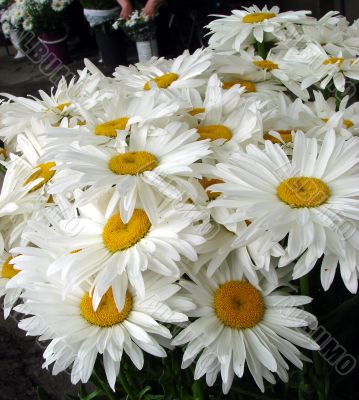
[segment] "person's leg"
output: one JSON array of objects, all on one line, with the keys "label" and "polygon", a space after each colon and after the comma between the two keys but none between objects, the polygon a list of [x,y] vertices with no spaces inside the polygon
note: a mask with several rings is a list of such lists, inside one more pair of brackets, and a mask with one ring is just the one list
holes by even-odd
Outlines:
[{"label": "person's leg", "polygon": [[98,46],[100,49],[104,65],[108,68],[112,70],[119,65],[127,65],[127,50],[126,39],[125,35],[121,29],[117,30],[108,30],[106,31],[99,29],[96,32],[96,39]]},{"label": "person's leg", "polygon": [[169,27],[169,24],[171,16],[171,12],[169,7],[164,6],[159,9],[159,14],[156,18],[156,34],[160,56],[169,57],[173,57],[176,51],[175,46],[173,35]]}]

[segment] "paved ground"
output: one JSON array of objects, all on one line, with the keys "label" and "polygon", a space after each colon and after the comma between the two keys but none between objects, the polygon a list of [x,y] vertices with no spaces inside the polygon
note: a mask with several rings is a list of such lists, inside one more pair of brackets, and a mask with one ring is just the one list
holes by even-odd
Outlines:
[{"label": "paved ground", "polygon": [[23,331],[17,328],[17,322],[10,318],[4,322],[1,313],[0,322],[0,400],[33,400],[37,399],[37,387],[40,386],[48,400],[63,400],[65,393],[73,393],[77,388],[71,385],[69,377],[66,373],[53,377],[50,372],[41,368],[43,361],[42,354],[43,350],[38,342],[31,337],[26,337]]}]

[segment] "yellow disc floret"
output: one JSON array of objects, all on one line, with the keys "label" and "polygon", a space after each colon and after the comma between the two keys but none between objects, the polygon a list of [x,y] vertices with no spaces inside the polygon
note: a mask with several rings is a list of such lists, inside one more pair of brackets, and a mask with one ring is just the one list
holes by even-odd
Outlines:
[{"label": "yellow disc floret", "polygon": [[137,243],[144,237],[145,237],[151,227],[150,221],[146,213],[141,209],[135,209],[131,218],[127,224],[123,223],[119,213],[115,214],[111,217],[109,219],[105,225],[103,231],[102,236],[104,244],[109,251],[113,253],[125,250],[133,246]]},{"label": "yellow disc floret", "polygon": [[60,111],[61,112],[63,112],[65,108],[69,107],[70,105],[71,107],[71,102],[63,102],[56,106],[56,109]]},{"label": "yellow disc floret", "polygon": [[227,81],[223,82],[222,88],[227,90],[228,89],[229,89],[235,85],[238,84],[243,87],[245,87],[246,91],[251,93],[252,92],[256,92],[256,88],[255,83],[250,81],[238,79],[238,80]]},{"label": "yellow disc floret", "polygon": [[227,127],[223,125],[203,125],[197,127],[197,132],[198,132],[200,136],[200,140],[208,139],[213,140],[222,139],[229,140],[233,137],[232,136],[231,130]]},{"label": "yellow disc floret", "polygon": [[151,88],[150,82],[154,82],[157,86],[157,87],[165,89],[169,87],[172,83],[178,80],[179,76],[178,74],[170,72],[149,80],[149,81],[144,84],[144,90],[150,90]]},{"label": "yellow disc floret", "polygon": [[323,64],[326,65],[331,65],[338,64],[340,67],[343,63],[344,61],[344,58],[340,57],[330,57],[323,61]]},{"label": "yellow disc floret", "polygon": [[192,110],[188,111],[188,115],[189,114],[193,116],[197,115],[198,114],[203,113],[205,112],[205,108],[199,107],[197,108],[193,108]]},{"label": "yellow disc floret", "polygon": [[135,175],[140,174],[146,171],[151,171],[158,166],[158,161],[156,157],[152,154],[148,152],[144,151],[134,152],[122,153],[112,157],[109,161],[109,169],[114,173],[120,175]]},{"label": "yellow disc floret", "polygon": [[263,22],[264,21],[275,17],[276,15],[275,13],[263,12],[264,13],[259,12],[257,13],[251,13],[246,15],[242,18],[242,22],[245,23],[250,23],[250,24]]},{"label": "yellow disc floret", "polygon": [[315,207],[319,206],[327,201],[330,195],[330,189],[323,181],[317,178],[309,177],[293,177],[285,180],[280,183],[277,188],[277,195],[279,199],[293,208]]},{"label": "yellow disc floret", "polygon": [[12,278],[20,272],[20,270],[16,269],[15,269],[13,264],[10,264],[11,259],[12,261],[12,256],[11,256],[9,257],[8,257],[2,266],[1,273],[1,277],[3,278],[10,279]]},{"label": "yellow disc floret", "polygon": [[199,181],[201,185],[206,191],[207,195],[210,200],[212,200],[218,197],[221,193],[219,192],[211,191],[210,189],[206,189],[210,186],[216,184],[223,183],[223,181],[219,179],[212,179],[204,178]]},{"label": "yellow disc floret", "polygon": [[5,160],[8,156],[8,152],[6,148],[4,147],[0,147],[0,156],[4,156],[3,157]]},{"label": "yellow disc floret", "polygon": [[125,117],[121,117],[98,125],[95,128],[95,134],[99,136],[105,136],[109,137],[114,138],[117,136],[117,130],[123,130],[125,129],[128,122],[129,118]]},{"label": "yellow disc floret", "polygon": [[278,64],[275,63],[269,60],[257,60],[252,62],[254,63],[253,64],[257,66],[259,68],[264,69],[268,71],[276,69],[278,69]]},{"label": "yellow disc floret", "polygon": [[290,130],[275,130],[280,136],[282,140],[282,142],[280,139],[276,137],[269,133],[265,133],[263,136],[263,139],[271,141],[273,143],[282,143],[283,140],[284,143],[288,143],[292,142],[292,131]]},{"label": "yellow disc floret", "polygon": [[45,162],[47,163],[40,164],[34,167],[35,171],[32,175],[25,180],[24,185],[25,186],[30,183],[38,179],[42,178],[42,181],[37,184],[32,188],[28,192],[33,192],[37,190],[47,183],[55,174],[55,170],[52,169],[57,165],[53,162]]},{"label": "yellow disc floret", "polygon": [[227,327],[238,329],[243,329],[252,328],[258,324],[263,318],[265,311],[265,306],[263,297],[259,291],[254,286],[247,282],[241,281],[229,281],[219,286],[214,295],[214,310],[219,320]]},{"label": "yellow disc floret", "polygon": [[349,128],[353,127],[354,123],[351,120],[347,119],[343,119],[343,124],[347,129],[351,129]]},{"label": "yellow disc floret", "polygon": [[131,294],[128,290],[126,293],[125,302],[124,306],[121,311],[118,311],[113,295],[111,287],[103,296],[98,307],[95,312],[92,305],[92,299],[87,291],[82,298],[80,304],[80,311],[83,318],[91,324],[102,327],[110,327],[114,325],[118,324],[124,321],[128,316],[132,309],[133,305],[133,299]]}]

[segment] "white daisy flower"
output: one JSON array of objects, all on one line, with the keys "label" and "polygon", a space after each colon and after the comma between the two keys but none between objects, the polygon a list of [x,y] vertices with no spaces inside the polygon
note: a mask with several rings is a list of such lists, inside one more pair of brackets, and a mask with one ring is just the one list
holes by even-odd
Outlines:
[{"label": "white daisy flower", "polygon": [[14,267],[12,257],[8,252],[4,252],[0,257],[0,297],[4,296],[3,303],[4,317],[5,319],[9,316],[10,312],[14,306],[19,297],[21,293],[21,288],[7,288],[8,284],[20,271]]},{"label": "white daisy flower", "polygon": [[54,11],[58,12],[62,11],[65,7],[65,5],[63,1],[59,0],[53,0],[51,4],[51,7]]},{"label": "white daisy flower", "polygon": [[48,268],[49,274],[61,273],[69,288],[74,287],[90,277],[94,276],[93,304],[96,309],[104,293],[112,286],[118,309],[122,308],[124,300],[123,291],[127,286],[129,281],[141,298],[145,296],[144,289],[143,272],[148,269],[165,276],[179,277],[180,273],[177,265],[182,255],[194,262],[197,258],[196,247],[204,241],[203,236],[208,228],[201,223],[206,219],[206,213],[189,204],[181,204],[166,206],[157,204],[159,219],[158,224],[152,224],[144,210],[139,208],[134,209],[131,218],[126,224],[122,222],[120,214],[114,210],[114,196],[110,194],[101,198],[96,204],[91,204],[79,208],[79,217],[67,219],[58,222],[59,228],[49,229],[48,225],[28,223],[33,232],[28,234],[37,237],[36,244],[43,249],[48,249],[48,243],[68,249],[62,257],[58,257]]},{"label": "white daisy flower", "polygon": [[292,50],[288,52],[293,62],[297,64],[297,69],[302,71],[300,73],[303,77],[301,86],[303,90],[316,83],[320,84],[320,89],[325,89],[332,80],[335,87],[339,92],[344,92],[347,78],[359,80],[359,58],[353,58],[352,56],[346,59],[341,51],[334,54],[328,54],[320,45],[310,43],[304,50]]},{"label": "white daisy flower", "polygon": [[[128,147],[126,143],[116,151],[114,149],[89,146],[81,147],[75,144],[58,152],[58,158],[66,163],[58,167],[64,171],[64,177],[59,171],[59,177],[50,189],[51,193],[61,193],[80,187],[89,187],[81,198],[79,204],[87,203],[100,194],[107,191],[113,184],[116,188],[121,217],[125,223],[129,221],[137,202],[146,212],[152,221],[156,220],[156,207],[154,199],[156,193],[160,193],[163,197],[176,200],[180,200],[185,197],[196,197],[196,192],[187,177],[196,176],[192,168],[194,163],[210,153],[208,140],[197,140],[199,136],[195,129],[188,130],[187,125],[177,122],[172,122],[163,129],[158,128],[149,133],[146,127],[131,130]],[[78,174],[72,177],[70,170],[82,174],[78,179]]]},{"label": "white daisy flower", "polygon": [[336,53],[341,51],[349,56],[355,56],[359,54],[359,46],[357,42],[358,34],[355,38],[348,35],[348,22],[344,17],[342,23],[331,25],[330,24],[322,25],[320,30],[316,25],[302,25],[302,36],[300,40],[309,43],[319,43],[324,49],[324,50],[330,54],[334,52]]},{"label": "white daisy flower", "polygon": [[30,213],[41,207],[40,193],[36,189],[39,184],[40,186],[41,179],[40,174],[37,175],[29,164],[22,159],[10,153],[10,160],[6,164],[7,170],[3,182],[0,197],[0,218],[5,216]]},{"label": "white daisy flower", "polygon": [[288,235],[287,254],[280,259],[279,267],[299,258],[293,270],[293,278],[296,279],[308,273],[324,254],[321,264],[321,279],[323,287],[326,291],[333,281],[336,268],[339,262],[344,283],[351,292],[357,292],[358,244],[359,233],[356,223],[359,218],[358,195],[355,182],[359,180],[358,171],[359,139],[354,137],[346,141],[341,137],[336,137],[334,130],[330,130],[327,134],[321,146],[316,139],[306,139],[304,134],[298,132],[294,137],[293,157],[290,161],[279,145],[266,141],[264,151],[250,145],[245,153],[239,153],[232,157],[232,164],[218,164],[218,175],[225,183],[212,186],[212,190],[221,192],[222,196],[210,203],[208,207],[217,206],[237,208],[235,219],[240,220],[248,219],[252,222],[237,240],[236,244],[246,245],[266,232],[271,232],[272,241],[280,241]]},{"label": "white daisy flower", "polygon": [[47,150],[58,152],[57,148],[73,142],[78,142],[81,146],[90,144],[97,145],[105,144],[108,146],[116,146],[115,140],[118,134],[124,131],[128,134],[133,127],[140,127],[146,124],[157,125],[157,126],[166,125],[179,109],[181,105],[180,100],[158,95],[157,91],[153,90],[140,97],[135,97],[127,95],[121,92],[113,94],[97,105],[96,110],[87,110],[79,105],[78,107],[81,118],[84,122],[79,126],[72,128],[58,127],[46,129],[41,136],[46,144]]},{"label": "white daisy flower", "polygon": [[9,22],[7,21],[3,21],[1,25],[2,31],[6,37],[10,34],[11,26]]},{"label": "white daisy flower", "polygon": [[[238,149],[240,144],[251,139],[256,136],[261,132],[261,102],[254,99],[249,100],[241,98],[244,88],[235,85],[227,90],[223,89],[220,81],[216,75],[213,75],[209,81],[204,100],[202,102],[198,93],[192,92],[189,98],[189,103],[195,106],[188,113],[191,117],[187,115],[186,120],[190,126],[196,129],[199,135],[202,140],[209,139],[211,148],[213,153],[204,160],[206,162],[222,161],[227,160],[228,156]],[[197,165],[195,170],[200,171],[207,172],[203,165]]]},{"label": "white daisy flower", "polygon": [[316,119],[316,123],[317,127],[323,127],[326,129],[317,129],[313,132],[310,132],[310,135],[316,137],[324,137],[328,129],[335,129],[336,133],[348,139],[352,136],[359,136],[359,103],[357,102],[348,106],[349,96],[345,96],[339,104],[339,110],[336,112],[336,106],[337,100],[333,97],[326,100],[321,92],[315,91],[314,93],[315,101],[306,103],[306,104],[311,110]]},{"label": "white daisy flower", "polygon": [[165,357],[166,353],[156,337],[171,338],[170,330],[158,322],[171,323],[185,322],[188,318],[182,313],[177,311],[175,306],[170,307],[167,303],[176,304],[176,293],[180,287],[172,283],[174,279],[159,276],[149,272],[144,275],[146,290],[145,298],[139,298],[132,287],[122,288],[125,299],[123,306],[118,311],[115,301],[114,295],[111,289],[106,292],[96,310],[93,309],[90,295],[91,287],[90,283],[84,283],[73,290],[69,296],[63,299],[62,295],[65,285],[57,281],[50,283],[39,283],[34,287],[28,287],[23,296],[25,304],[18,306],[15,310],[32,315],[20,321],[19,327],[26,331],[28,335],[37,336],[41,335],[40,340],[51,340],[44,353],[45,362],[43,367],[47,367],[54,362],[53,371],[54,375],[72,366],[71,379],[73,385],[80,381],[84,383],[88,381],[93,370],[98,354],[102,355],[105,372],[110,387],[115,391],[116,378],[119,373],[123,352],[127,354],[133,363],[138,369],[142,369],[144,361],[143,351],[157,357]]},{"label": "white daisy flower", "polygon": [[199,246],[197,250],[199,255],[198,259],[190,269],[195,273],[205,266],[207,276],[212,277],[213,275],[226,259],[231,260],[236,269],[242,273],[244,278],[255,287],[259,288],[259,277],[263,276],[274,284],[278,284],[278,280],[271,261],[271,256],[280,257],[286,253],[278,243],[271,243],[270,235],[266,234],[246,246],[237,246],[235,240],[250,222],[237,223],[234,232],[222,227],[218,226],[217,233],[206,240],[206,242]]},{"label": "white daisy flower", "polygon": [[80,72],[78,79],[75,76],[68,84],[63,76],[55,91],[53,87],[50,96],[41,90],[39,92],[40,98],[35,97],[31,98],[18,97],[8,94],[1,93],[1,95],[11,100],[11,103],[5,103],[0,106],[0,112],[2,116],[2,127],[0,124],[0,136],[4,137],[6,141],[11,141],[26,128],[30,125],[33,119],[45,121],[57,127],[64,118],[68,119],[71,126],[75,126],[84,122],[78,108],[79,104],[84,109],[88,109],[96,107],[104,96],[109,96],[106,93],[102,94],[97,91],[97,87],[99,79],[89,75],[86,70]]},{"label": "white daisy flower", "polygon": [[234,376],[242,377],[246,365],[259,388],[264,392],[263,378],[274,385],[275,381],[274,373],[278,375],[281,380],[288,381],[288,365],[285,358],[299,368],[303,367],[302,356],[296,345],[311,350],[319,350],[319,346],[300,328],[309,326],[314,328],[316,324],[316,317],[296,307],[309,303],[311,298],[304,296],[291,296],[270,286],[262,285],[261,289],[256,288],[244,279],[241,273],[234,265],[230,268],[226,263],[210,278],[202,274],[195,276],[189,273],[192,281],[181,281],[180,283],[188,293],[188,298],[197,305],[197,309],[188,315],[197,318],[171,342],[175,345],[188,344],[183,356],[182,368],[186,368],[199,356],[195,367],[194,380],[206,375],[207,386],[212,386],[220,372],[222,381],[222,389],[225,394],[229,392]]},{"label": "white daisy flower", "polygon": [[311,11],[292,11],[280,13],[278,7],[267,8],[266,5],[262,10],[256,6],[245,7],[241,10],[232,10],[231,16],[223,16],[219,15],[220,19],[213,20],[207,27],[211,30],[212,35],[209,40],[209,46],[215,49],[220,48],[224,45],[238,51],[246,45],[256,40],[261,43],[265,40],[265,35],[271,34],[271,38],[284,39],[283,25],[290,23],[298,23],[308,21],[307,15]]},{"label": "white daisy flower", "polygon": [[183,54],[172,60],[157,59],[153,58],[146,64],[136,64],[136,66],[126,67],[121,66],[117,67],[113,76],[127,88],[136,91],[146,91],[155,88],[167,89],[176,93],[184,89],[191,88],[199,88],[204,87],[206,81],[204,73],[209,71],[211,64],[212,53],[207,49],[198,49],[192,55],[186,50]]},{"label": "white daisy flower", "polygon": [[288,54],[289,52],[284,51],[277,53],[271,50],[267,55],[265,59],[255,53],[253,48],[247,51],[242,50],[236,55],[231,55],[223,58],[220,62],[218,69],[219,73],[235,74],[245,76],[249,82],[264,81],[270,79],[277,79],[288,89],[298,97],[304,99],[309,99],[309,94],[305,89],[301,88],[300,83],[303,77],[296,68],[296,66]]}]

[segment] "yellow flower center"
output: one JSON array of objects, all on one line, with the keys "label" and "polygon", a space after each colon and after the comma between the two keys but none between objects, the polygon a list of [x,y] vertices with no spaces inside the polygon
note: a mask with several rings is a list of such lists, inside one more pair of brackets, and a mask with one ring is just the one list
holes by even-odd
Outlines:
[{"label": "yellow flower center", "polygon": [[280,183],[277,188],[277,195],[279,199],[293,208],[316,207],[326,202],[330,195],[330,189],[323,181],[317,178],[309,177],[293,177],[285,180]]},{"label": "yellow flower center", "polygon": [[326,65],[338,64],[340,67],[344,61],[344,58],[340,57],[331,57],[323,61],[323,64]]},{"label": "yellow flower center", "polygon": [[246,15],[242,18],[242,22],[245,23],[249,23],[253,24],[254,23],[259,23],[264,21],[268,19],[274,18],[277,15],[274,13],[263,13],[257,12],[259,13],[251,13]]},{"label": "yellow flower center", "polygon": [[117,130],[123,130],[125,129],[128,122],[129,118],[125,117],[121,117],[121,118],[116,119],[100,124],[95,127],[95,134],[101,136],[105,136],[109,137],[114,138],[117,136]]},{"label": "yellow flower center", "polygon": [[256,92],[256,87],[254,82],[248,81],[239,79],[237,80],[223,82],[222,88],[225,89],[229,89],[235,85],[238,84],[246,89],[247,92]]},{"label": "yellow flower center", "polygon": [[200,183],[203,188],[205,189],[209,199],[212,200],[218,197],[221,193],[222,192],[216,192],[209,190],[211,189],[206,189],[210,186],[216,184],[223,183],[223,181],[219,179],[212,179],[204,178],[198,181],[200,182]]},{"label": "yellow flower center", "polygon": [[0,155],[2,155],[5,160],[8,156],[8,152],[6,148],[1,148],[0,146]]},{"label": "yellow flower center", "polygon": [[257,61],[253,61],[253,64],[262,69],[268,70],[268,71],[276,69],[278,69],[278,64],[271,62],[273,61],[267,60],[255,60]]},{"label": "yellow flower center", "polygon": [[153,82],[160,88],[167,89],[174,81],[178,80],[179,76],[175,73],[170,72],[155,78],[151,79],[147,82],[144,85],[144,90],[150,90],[151,88],[150,83]]},{"label": "yellow flower center", "polygon": [[347,129],[351,128],[354,124],[351,120],[345,119],[343,119],[343,123],[344,125]]},{"label": "yellow flower center", "polygon": [[83,250],[81,249],[75,249],[71,251],[70,250],[70,254],[75,254]]},{"label": "yellow flower center", "polygon": [[200,108],[193,108],[192,110],[188,111],[188,115],[189,114],[193,116],[197,115],[198,114],[203,113],[205,112],[205,108],[198,107]]},{"label": "yellow flower center", "polygon": [[227,127],[223,125],[202,125],[204,126],[199,126],[197,127],[197,131],[200,136],[200,140],[208,139],[213,140],[222,139],[229,140],[233,137],[232,136],[231,130]]},{"label": "yellow flower center", "polygon": [[150,171],[158,166],[158,161],[156,157],[152,154],[148,152],[144,151],[140,151],[136,152],[130,152],[116,155],[112,157],[109,161],[109,169],[114,173],[120,175],[136,175],[142,173],[146,171]]},{"label": "yellow flower center", "polygon": [[[347,119],[343,119],[343,124],[347,129],[351,128],[354,124],[351,120]],[[327,123],[329,119],[327,118],[321,118],[321,120],[325,123]]]},{"label": "yellow flower center", "polygon": [[126,293],[125,302],[124,306],[121,311],[117,309],[111,287],[103,296],[98,307],[95,312],[92,305],[92,299],[87,291],[82,298],[80,304],[80,310],[81,314],[85,320],[87,320],[90,324],[102,327],[110,327],[120,323],[126,319],[131,311],[133,306],[133,299],[131,294],[128,290]]},{"label": "yellow flower center", "polygon": [[113,253],[127,249],[133,246],[141,240],[148,232],[151,227],[151,224],[147,215],[142,209],[135,209],[131,218],[127,224],[123,223],[119,213],[115,214],[109,218],[104,227],[102,234],[104,244],[109,251]]},{"label": "yellow flower center", "polygon": [[[280,136],[283,142],[288,143],[292,142],[292,135],[291,130],[275,130]],[[263,135],[263,139],[265,140],[269,140],[273,143],[282,143],[279,139],[268,133],[266,133]]]},{"label": "yellow flower center", "polygon": [[254,286],[247,282],[241,281],[229,281],[219,286],[214,295],[214,310],[219,320],[221,320],[225,326],[236,329],[244,329],[251,328],[257,325],[263,318],[265,310],[265,306],[263,298],[261,294]]},{"label": "yellow flower center", "polygon": [[40,182],[31,189],[30,188],[29,192],[33,192],[37,190],[47,183],[55,174],[55,170],[51,169],[57,165],[53,162],[45,162],[47,163],[40,164],[34,167],[36,171],[26,179],[23,185],[25,186],[31,182],[32,182],[42,177],[42,181]]},{"label": "yellow flower center", "polygon": [[54,195],[49,195],[48,199],[47,200],[47,204],[54,204],[55,202],[53,196]]},{"label": "yellow flower center", "polygon": [[9,264],[13,257],[11,256],[7,258],[2,267],[1,276],[3,278],[10,279],[12,278],[20,272],[20,270],[14,268],[14,264]]},{"label": "yellow flower center", "polygon": [[63,102],[56,106],[56,110],[57,109],[61,112],[63,112],[65,108],[71,106],[71,102]]}]

